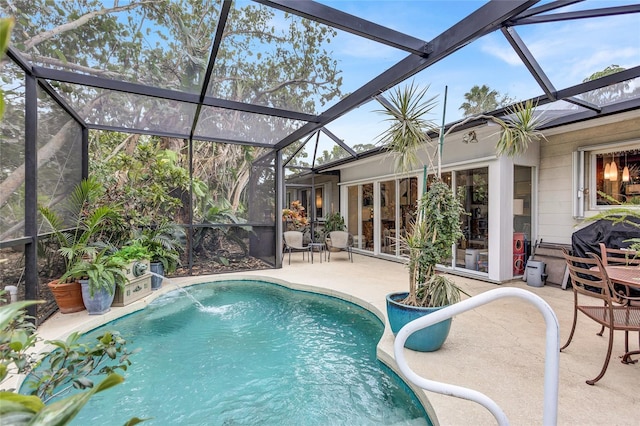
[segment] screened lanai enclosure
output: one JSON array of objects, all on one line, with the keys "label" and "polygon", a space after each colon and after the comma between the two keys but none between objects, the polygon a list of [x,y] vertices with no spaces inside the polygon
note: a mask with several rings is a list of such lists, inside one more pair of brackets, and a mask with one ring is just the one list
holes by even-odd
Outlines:
[{"label": "screened lanai enclosure", "polygon": [[[6,110],[0,126],[0,263],[2,285],[17,285],[22,299],[49,299],[44,283],[61,274],[50,231],[37,210],[43,205],[58,212],[74,227],[65,209],[72,191],[84,177],[98,178],[105,191],[95,205],[120,207],[119,235],[171,222],[185,230],[178,275],[234,270],[281,267],[281,212],[286,202],[287,188],[305,187],[309,204],[317,197],[315,182],[340,181],[333,166],[380,153],[376,137],[384,129],[375,113],[388,91],[413,79],[430,82],[443,80],[450,88],[446,127],[463,118],[455,115],[466,90],[484,80],[497,65],[496,55],[518,64],[499,82],[491,83],[503,94],[515,90],[508,81],[517,77],[525,89],[512,102],[533,99],[540,108],[554,111],[547,128],[637,109],[640,105],[639,3],[620,1],[532,1],[399,2],[267,0],[248,1],[152,0],[129,1],[85,0],[0,0],[0,16],[16,18],[11,43],[0,70]],[[591,58],[571,56],[574,46],[564,41],[567,34],[580,32],[587,21],[593,31],[615,35],[590,47],[593,56],[626,51],[626,63],[611,64],[600,72],[569,72],[568,66],[580,67]],[[563,65],[545,54],[547,46],[538,45],[538,34],[558,32],[556,43],[566,52]],[[308,210],[312,220],[341,208],[337,200]],[[508,105],[500,104],[480,112],[503,117]]]}]

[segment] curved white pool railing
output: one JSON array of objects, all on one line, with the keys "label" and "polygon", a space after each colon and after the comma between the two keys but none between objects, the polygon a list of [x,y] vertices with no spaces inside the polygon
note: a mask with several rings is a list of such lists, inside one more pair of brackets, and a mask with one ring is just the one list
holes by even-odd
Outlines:
[{"label": "curved white pool railing", "polygon": [[559,324],[556,316],[551,307],[540,297],[526,290],[518,288],[500,288],[485,292],[412,321],[404,326],[397,334],[394,345],[394,354],[399,369],[409,381],[426,390],[477,402],[489,410],[497,420],[499,425],[509,425],[509,421],[502,409],[490,398],[475,390],[426,379],[418,375],[408,366],[404,354],[404,345],[408,337],[416,331],[450,318],[456,315],[476,308],[502,298],[513,297],[519,298],[529,302],[538,308],[545,320],[546,326],[546,343],[544,389],[543,424],[551,426],[556,424],[557,420],[559,365]]}]

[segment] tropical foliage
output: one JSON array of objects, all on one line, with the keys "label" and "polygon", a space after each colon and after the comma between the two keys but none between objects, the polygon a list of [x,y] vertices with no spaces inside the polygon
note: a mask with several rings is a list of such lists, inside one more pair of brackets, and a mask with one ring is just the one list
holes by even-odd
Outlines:
[{"label": "tropical foliage", "polygon": [[[107,189],[98,201],[100,205],[120,205],[124,222],[132,228],[158,223],[168,217],[179,223],[187,219],[189,215],[183,210],[184,204],[183,200],[188,200],[190,183],[188,167],[180,154],[170,149],[163,148],[163,143],[159,138],[110,132],[90,132],[90,159],[91,175],[101,182]],[[193,187],[199,188],[197,180]]]},{"label": "tropical foliage", "polygon": [[[444,276],[435,273],[436,264],[451,254],[452,245],[463,236],[460,226],[460,217],[466,213],[450,187],[439,178],[440,158],[438,149],[434,152],[426,153],[433,167],[433,157],[437,157],[437,178],[433,180],[428,191],[424,192],[418,203],[416,216],[408,227],[407,233],[398,239],[403,250],[408,254],[409,284],[409,294],[401,303],[412,306],[433,307],[444,306],[459,301],[462,290],[451,280]],[[435,97],[425,99],[427,88],[420,89],[412,83],[404,88],[398,88],[392,93],[389,101],[378,99],[385,109],[379,111],[388,116],[389,128],[379,137],[391,154],[396,156],[396,171],[409,171],[419,162],[418,151],[429,147],[434,148],[427,133],[435,130],[435,124],[423,118],[435,107]]]},{"label": "tropical foliage", "polygon": [[291,202],[290,208],[284,208],[282,212],[282,219],[292,225],[294,229],[301,229],[305,228],[309,224],[308,219],[305,212],[305,208],[299,200],[296,200]]},{"label": "tropical foliage", "polygon": [[342,231],[346,230],[346,226],[344,218],[339,211],[334,213],[328,214],[325,219],[323,227],[324,232],[327,233],[334,231]]},{"label": "tropical foliage", "polygon": [[[11,2],[11,12],[16,14],[15,48],[37,64],[81,73],[192,93],[199,93],[220,14],[221,2],[204,2],[196,0],[163,1],[135,0],[122,5],[117,2],[107,5],[97,0],[74,0],[67,2],[51,2],[47,0],[19,0]],[[330,58],[329,43],[336,33],[331,27],[289,15],[279,16],[271,9],[251,3],[232,7],[216,60],[216,71],[212,77],[207,93],[218,98],[245,103],[292,109],[311,114],[316,113],[318,107],[342,96],[339,64]],[[266,153],[265,148],[164,137],[155,149],[171,151],[162,155],[189,176],[188,152],[192,149],[194,188],[185,186],[181,175],[167,200],[160,200],[156,189],[151,189],[152,204],[143,204],[148,211],[161,205],[170,210],[187,206],[189,190],[202,189],[201,182],[217,202],[228,201],[235,214],[246,209],[247,197],[245,189],[249,179],[252,161]],[[65,83],[54,83],[80,115],[97,124],[144,128],[158,125],[170,132],[183,132],[193,122],[192,109],[151,98],[136,103],[128,96],[95,89],[80,90]],[[206,136],[225,128],[219,138],[259,141],[268,135],[284,133],[297,125],[289,120],[275,121],[264,115],[252,117],[235,112],[221,113],[212,108],[204,111],[199,121]],[[18,190],[25,180],[19,151],[8,150],[4,159],[0,181],[0,216],[22,218],[21,212],[8,211],[20,207]],[[57,154],[62,151],[73,121],[66,117],[66,121],[56,120],[57,129],[38,150],[40,168],[52,162],[59,162],[58,171],[66,166]],[[11,129],[3,129],[5,135],[20,141],[20,133],[13,130],[14,124],[24,122],[24,109],[19,106],[24,88],[20,71],[12,69],[6,80],[20,83],[12,89],[16,103],[11,110]],[[114,159],[121,150],[126,151],[136,145],[138,136],[132,136],[122,147],[116,142],[113,160],[125,165],[127,158]],[[132,168],[131,173],[168,172],[170,167],[152,171],[148,168]],[[127,209],[138,220],[147,220],[143,213]],[[100,158],[110,159],[111,152],[105,147]],[[125,172],[113,176],[114,182],[123,179]],[[129,187],[132,193],[142,191],[142,187]],[[53,104],[51,112],[60,110]]]},{"label": "tropical foliage", "polygon": [[76,260],[60,279],[63,282],[69,278],[78,279],[87,279],[91,297],[94,297],[95,291],[104,290],[110,294],[114,294],[116,286],[123,288],[129,282],[124,270],[129,262],[120,257],[108,254],[106,249],[95,254],[91,257],[83,257]]},{"label": "tropical foliage", "polygon": [[[640,89],[636,87],[628,81],[608,86],[585,93],[581,97],[586,101],[598,105],[606,105],[612,103],[621,101],[625,99],[630,99],[637,96],[635,93]],[[587,82],[613,74],[620,72],[626,69],[618,65],[612,64],[604,69],[592,74],[583,80],[583,82]]]},{"label": "tropical foliage", "polygon": [[[2,60],[8,47],[10,39],[11,33],[14,23],[14,18],[2,18],[0,21],[0,60]],[[0,90],[0,118],[1,120],[4,114],[5,106],[4,95],[2,90]],[[1,63],[0,68],[1,70]]]},{"label": "tropical foliage", "polygon": [[438,131],[437,123],[426,119],[425,115],[430,114],[437,104],[436,102],[437,96],[426,98],[428,87],[421,89],[412,81],[409,85],[398,87],[390,93],[388,102],[378,99],[384,109],[376,111],[386,116],[385,120],[389,125],[388,129],[378,136],[378,143],[383,144],[394,157],[396,170],[403,173],[410,170],[419,163],[418,152],[426,148],[425,144],[432,141],[428,133]]},{"label": "tropical foliage", "polygon": [[80,182],[74,189],[61,211],[55,211],[49,206],[39,206],[39,211],[49,227],[53,237],[57,243],[58,253],[65,259],[65,270],[67,271],[82,258],[94,258],[105,245],[112,241],[115,235],[122,233],[124,228],[120,221],[120,216],[114,206],[104,205],[96,208],[96,203],[104,195],[105,189],[93,176]]},{"label": "tropical foliage", "polygon": [[183,228],[170,222],[164,221],[157,225],[139,229],[135,231],[131,243],[143,246],[149,254],[151,262],[157,262],[162,263],[165,273],[170,273],[176,270],[180,262],[180,255],[184,248],[185,233]]},{"label": "tropical foliage", "polygon": [[[130,364],[129,356],[134,353],[126,348],[126,342],[117,332],[107,332],[97,338],[97,342],[85,344],[78,342],[79,334],[74,333],[65,340],[45,341],[55,350],[42,352],[36,356],[33,350],[35,345],[41,340],[23,309],[38,302],[34,301],[24,301],[0,306],[0,382],[4,381],[9,374],[24,374],[31,373],[27,378],[25,386],[31,389],[30,395],[19,394],[12,390],[0,390],[0,424],[5,425],[66,425],[73,419],[94,394],[108,389],[124,381],[123,377],[117,374],[117,370],[125,371]],[[63,398],[71,389],[79,389],[84,391]],[[144,420],[133,418],[126,424],[134,425]],[[103,377],[99,383],[94,384],[94,377]],[[4,292],[0,292],[1,299]],[[54,397],[57,401],[51,402]]]},{"label": "tropical foliage", "polygon": [[436,265],[446,258],[451,256],[452,247],[463,235],[460,226],[460,217],[466,214],[464,209],[449,186],[440,179],[436,179],[418,201],[417,216],[410,224],[408,233],[399,239],[402,248],[408,253],[409,285],[409,295],[402,303],[413,306],[437,307],[459,302],[462,291],[455,283],[443,275],[436,274]]},{"label": "tropical foliage", "polygon": [[[432,170],[436,170],[436,177],[429,188],[419,200],[417,214],[406,235],[400,238],[400,243],[408,254],[408,261],[410,288],[409,295],[403,302],[408,305],[434,307],[454,303],[459,300],[462,290],[446,277],[436,274],[436,265],[451,255],[451,248],[463,235],[460,226],[460,218],[467,214],[450,187],[440,179],[441,152],[428,135],[439,130],[433,122],[423,118],[435,108],[435,97],[426,98],[427,88],[420,89],[413,82],[391,92],[389,100],[379,96],[378,100],[383,107],[379,112],[387,116],[388,129],[379,136],[379,140],[395,158],[396,171],[407,172],[420,164],[418,152],[423,149]],[[536,113],[534,103],[528,102],[514,104],[508,110],[508,115],[503,119],[483,115],[470,117],[451,126],[442,136],[443,143],[450,133],[467,122],[481,118],[493,121],[501,127],[496,148],[498,153],[513,156],[525,151],[531,141],[545,137],[538,129],[545,121],[541,114]]]},{"label": "tropical foliage", "polygon": [[236,216],[233,211],[230,205],[226,204],[218,205],[210,204],[205,213],[200,223],[203,225],[193,231],[193,249],[196,254],[206,255],[205,251],[209,251],[213,260],[226,266],[230,265],[230,259],[231,255],[228,249],[226,248],[225,243],[235,244],[242,252],[243,256],[248,255],[248,248],[245,242],[246,236],[252,231],[252,227],[243,225],[247,221]]},{"label": "tropical foliage", "polygon": [[546,139],[543,133],[538,129],[545,124],[548,120],[544,115],[536,110],[536,105],[530,100],[517,103],[507,108],[507,115],[503,121],[493,116],[491,120],[502,127],[499,139],[497,143],[496,148],[498,155],[502,155],[515,156],[525,152],[531,142]]}]

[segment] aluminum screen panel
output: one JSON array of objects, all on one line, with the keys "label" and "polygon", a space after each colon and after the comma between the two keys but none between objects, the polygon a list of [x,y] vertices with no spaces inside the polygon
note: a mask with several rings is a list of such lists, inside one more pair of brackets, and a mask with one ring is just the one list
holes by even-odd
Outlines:
[{"label": "aluminum screen panel", "polygon": [[59,85],[69,87],[61,92],[69,104],[90,124],[150,132],[171,133],[188,137],[194,118],[196,110],[196,105],[187,103],[141,95],[94,88],[64,83]]},{"label": "aluminum screen panel", "polygon": [[143,84],[148,86],[200,93],[220,12],[220,2],[184,2],[178,1],[156,2],[128,2],[98,1],[90,3],[31,0],[11,2],[11,6],[2,7],[3,15],[17,16],[16,28],[13,34],[13,45],[23,54],[25,59],[35,65],[116,80]]},{"label": "aluminum screen panel", "polygon": [[286,136],[306,123],[305,122],[278,117],[231,110],[207,106],[203,106],[200,115],[195,132],[194,137],[203,137],[209,139],[229,140],[243,142],[251,142],[272,145],[276,143]]},{"label": "aluminum screen panel", "polygon": [[[406,53],[306,19],[248,1],[236,1],[231,13],[215,64],[207,94],[214,97],[312,114],[316,114],[335,104],[346,93],[356,89],[404,57]],[[349,71],[349,78],[345,78],[345,71]]]}]

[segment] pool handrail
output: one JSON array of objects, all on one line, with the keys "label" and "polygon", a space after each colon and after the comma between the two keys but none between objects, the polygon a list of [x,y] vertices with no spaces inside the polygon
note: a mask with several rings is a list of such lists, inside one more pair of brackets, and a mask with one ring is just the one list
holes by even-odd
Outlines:
[{"label": "pool handrail", "polygon": [[471,310],[499,299],[511,297],[519,298],[531,303],[542,313],[546,326],[546,342],[544,388],[543,424],[549,426],[556,425],[557,421],[559,377],[559,322],[553,310],[546,301],[532,292],[518,288],[499,288],[485,292],[444,308],[412,321],[398,331],[394,344],[394,356],[399,369],[409,381],[425,390],[456,397],[476,402],[488,409],[496,419],[499,425],[509,425],[509,421],[505,413],[492,399],[480,392],[463,387],[435,381],[424,378],[415,373],[408,365],[404,355],[404,345],[409,336],[416,331],[440,322],[461,313]]}]

